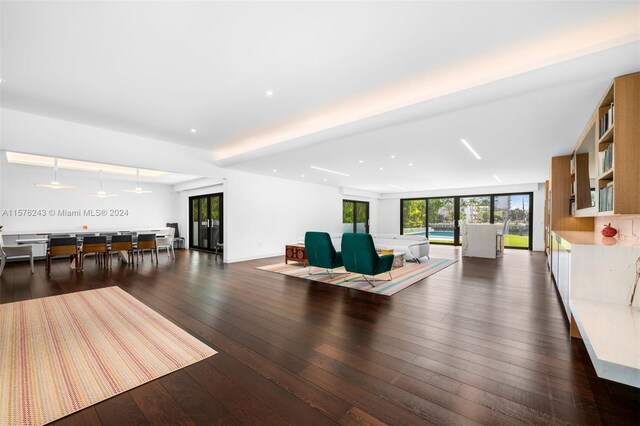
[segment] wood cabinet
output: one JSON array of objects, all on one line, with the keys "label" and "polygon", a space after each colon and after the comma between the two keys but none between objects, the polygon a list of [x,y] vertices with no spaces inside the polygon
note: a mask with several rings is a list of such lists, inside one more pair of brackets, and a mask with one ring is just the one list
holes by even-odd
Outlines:
[{"label": "wood cabinet", "polygon": [[306,267],[308,263],[308,260],[305,249],[305,245],[285,245],[285,264],[288,264],[288,261],[302,262]]},{"label": "wood cabinet", "polygon": [[568,231],[593,231],[594,227],[594,221],[593,217],[576,217],[570,214],[571,205],[573,201],[571,194],[571,164],[573,157],[571,154],[565,156],[553,157],[551,163],[549,185],[549,193],[547,202],[549,211],[548,217],[549,227],[549,231],[559,230]]}]

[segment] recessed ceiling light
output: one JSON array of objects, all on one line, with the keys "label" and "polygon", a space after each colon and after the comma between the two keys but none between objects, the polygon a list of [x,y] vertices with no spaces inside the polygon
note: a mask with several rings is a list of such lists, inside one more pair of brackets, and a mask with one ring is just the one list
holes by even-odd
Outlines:
[{"label": "recessed ceiling light", "polygon": [[271,97],[275,94],[274,93],[273,90],[266,90],[265,92],[266,96]]},{"label": "recessed ceiling light", "polygon": [[337,171],[319,167],[311,165],[310,168],[321,171],[325,172],[339,175],[348,177],[351,175],[341,172]]},{"label": "recessed ceiling light", "polygon": [[396,155],[394,154],[390,156],[391,159],[395,159],[396,157]]},{"label": "recessed ceiling light", "polygon": [[413,167],[413,163],[408,163],[409,168],[410,167]]},{"label": "recessed ceiling light", "polygon": [[278,172],[278,170],[276,169],[272,169],[273,174],[274,173]]},{"label": "recessed ceiling light", "polygon": [[329,180],[325,178],[325,179],[322,180],[325,182],[327,182]]},{"label": "recessed ceiling light", "polygon": [[379,167],[379,171],[380,169],[381,171],[385,168],[383,167]]},{"label": "recessed ceiling light", "polygon": [[299,176],[302,178],[305,178],[305,175],[303,174]]},{"label": "recessed ceiling light", "polygon": [[465,139],[459,139],[475,157],[479,160],[481,159],[481,157],[471,146]]},{"label": "recessed ceiling light", "polygon": [[502,181],[498,176],[494,174],[493,176],[498,182],[502,183]]},{"label": "recessed ceiling light", "polygon": [[192,128],[190,130],[191,133],[195,133],[198,131],[196,129]]},{"label": "recessed ceiling light", "polygon": [[362,160],[358,160],[359,165],[360,164],[363,164],[365,162]]}]

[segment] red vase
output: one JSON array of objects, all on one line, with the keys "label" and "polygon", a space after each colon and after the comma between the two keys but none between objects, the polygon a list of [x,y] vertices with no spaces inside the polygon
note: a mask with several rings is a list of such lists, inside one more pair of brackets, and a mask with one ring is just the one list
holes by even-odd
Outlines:
[{"label": "red vase", "polygon": [[617,233],[617,232],[616,228],[611,227],[610,223],[606,225],[605,225],[601,232],[603,236],[608,237],[614,237]]}]

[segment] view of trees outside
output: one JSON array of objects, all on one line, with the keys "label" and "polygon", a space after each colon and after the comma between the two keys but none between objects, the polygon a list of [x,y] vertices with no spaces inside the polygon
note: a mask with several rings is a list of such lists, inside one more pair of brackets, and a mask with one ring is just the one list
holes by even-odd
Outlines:
[{"label": "view of trees outside", "polygon": [[428,200],[428,212],[429,240],[433,242],[452,244],[454,243],[454,198],[433,198]]},{"label": "view of trees outside", "polygon": [[505,246],[514,247],[529,247],[529,208],[530,198],[528,194],[516,195],[494,196],[494,223],[504,224],[505,220],[509,219],[508,229],[505,238]]},{"label": "view of trees outside", "polygon": [[[431,242],[454,244],[454,197],[442,198],[402,200],[403,234],[408,235],[427,235]],[[494,195],[494,223],[498,225],[503,224],[506,217],[510,220],[504,244],[509,247],[520,247],[527,248],[529,244],[529,208],[530,198],[529,194],[520,194],[516,195]],[[491,196],[460,197],[460,219],[467,223],[491,223]]]},{"label": "view of trees outside", "polygon": [[481,197],[466,197],[460,199],[460,220],[465,223],[490,223],[490,196],[483,196]]},{"label": "view of trees outside", "polygon": [[[365,233],[367,229],[367,213],[368,207],[366,202],[343,201],[343,232],[354,232],[354,219],[356,224],[356,228],[355,232],[361,233]],[[354,209],[355,211],[355,217],[354,214]]]},{"label": "view of trees outside", "polygon": [[408,235],[426,235],[426,199],[420,199],[418,200],[404,200],[402,205],[403,223],[403,234]]}]

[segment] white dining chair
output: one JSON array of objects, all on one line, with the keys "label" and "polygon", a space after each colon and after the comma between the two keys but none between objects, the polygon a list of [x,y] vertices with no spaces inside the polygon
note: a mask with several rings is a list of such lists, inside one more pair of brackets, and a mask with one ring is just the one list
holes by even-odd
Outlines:
[{"label": "white dining chair", "polygon": [[168,232],[170,234],[157,238],[157,246],[156,248],[158,254],[161,249],[166,249],[168,258],[170,256],[175,260],[174,246],[174,242],[175,228],[169,226]]},{"label": "white dining chair", "polygon": [[30,260],[31,268],[31,273],[34,273],[34,266],[33,249],[31,245],[5,245],[2,237],[2,233],[0,233],[0,277],[2,274],[8,258],[20,258],[24,257],[29,256]]}]

